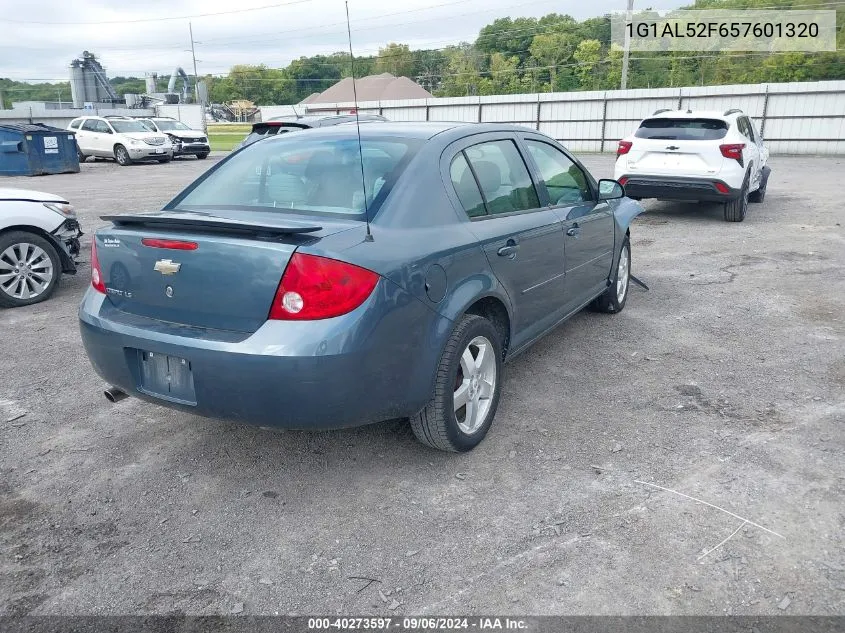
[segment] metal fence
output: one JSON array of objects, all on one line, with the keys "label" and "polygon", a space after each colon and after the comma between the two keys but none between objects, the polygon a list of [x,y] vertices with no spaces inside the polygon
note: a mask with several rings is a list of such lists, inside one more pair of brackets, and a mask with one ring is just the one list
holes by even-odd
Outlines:
[{"label": "metal fence", "polygon": [[[718,86],[513,95],[374,102],[359,102],[358,112],[376,113],[397,121],[451,121],[512,123],[536,129],[557,139],[574,151],[597,152],[615,151],[617,141],[635,131],[638,122],[660,108],[722,111],[732,108],[740,108],[755,120],[773,154],[845,154],[845,81],[828,81]],[[355,108],[354,103],[310,104],[305,111],[346,113]],[[290,106],[261,107],[262,120],[294,113]]]},{"label": "metal fence", "polygon": [[205,121],[203,107],[195,104],[161,105],[151,108],[144,109],[105,107],[95,107],[90,109],[58,108],[47,108],[43,103],[33,102],[31,103],[17,103],[12,110],[0,110],[0,126],[4,123],[42,123],[61,128],[67,128],[68,124],[74,119],[81,116],[127,116],[131,117],[152,116],[164,116],[176,118],[195,129],[203,129]]}]

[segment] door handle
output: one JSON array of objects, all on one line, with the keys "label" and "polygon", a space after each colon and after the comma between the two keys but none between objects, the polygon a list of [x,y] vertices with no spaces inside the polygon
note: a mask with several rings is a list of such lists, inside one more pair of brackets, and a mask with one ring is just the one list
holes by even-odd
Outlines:
[{"label": "door handle", "polygon": [[512,239],[509,239],[506,244],[507,245],[498,249],[497,254],[502,257],[514,258],[519,247],[516,241]]},{"label": "door handle", "polygon": [[580,227],[576,224],[568,229],[565,234],[568,236],[576,237],[580,235]]}]

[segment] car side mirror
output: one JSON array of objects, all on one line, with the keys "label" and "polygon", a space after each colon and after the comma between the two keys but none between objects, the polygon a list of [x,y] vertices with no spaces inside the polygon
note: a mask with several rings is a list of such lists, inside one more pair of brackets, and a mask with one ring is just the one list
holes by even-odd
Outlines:
[{"label": "car side mirror", "polygon": [[625,194],[623,186],[615,180],[607,179],[603,179],[598,182],[599,194],[599,201],[624,198]]}]

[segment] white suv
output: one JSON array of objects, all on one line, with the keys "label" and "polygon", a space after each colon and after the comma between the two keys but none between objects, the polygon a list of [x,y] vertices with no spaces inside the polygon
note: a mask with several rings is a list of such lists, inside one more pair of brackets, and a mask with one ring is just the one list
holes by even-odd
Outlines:
[{"label": "white suv", "polygon": [[723,202],[725,221],[740,222],[745,218],[748,202],[763,202],[770,170],[767,164],[768,150],[750,118],[740,110],[733,109],[723,112],[658,110],[653,116],[642,121],[634,134],[619,141],[614,176],[624,187],[627,195],[635,199],[650,198]]},{"label": "white suv", "polygon": [[157,160],[163,163],[172,160],[174,148],[167,135],[152,132],[140,122],[126,117],[111,117],[85,116],[72,120],[67,129],[75,133],[80,163],[90,156],[112,158],[120,165],[125,166],[139,160]]}]

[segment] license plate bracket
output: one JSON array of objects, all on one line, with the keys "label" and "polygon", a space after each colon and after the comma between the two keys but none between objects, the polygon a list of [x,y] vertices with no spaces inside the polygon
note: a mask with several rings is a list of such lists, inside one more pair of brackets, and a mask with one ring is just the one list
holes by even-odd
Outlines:
[{"label": "license plate bracket", "polygon": [[140,381],[139,390],[149,395],[171,401],[191,405],[196,405],[196,399],[191,361],[185,359],[160,353],[137,350]]}]

